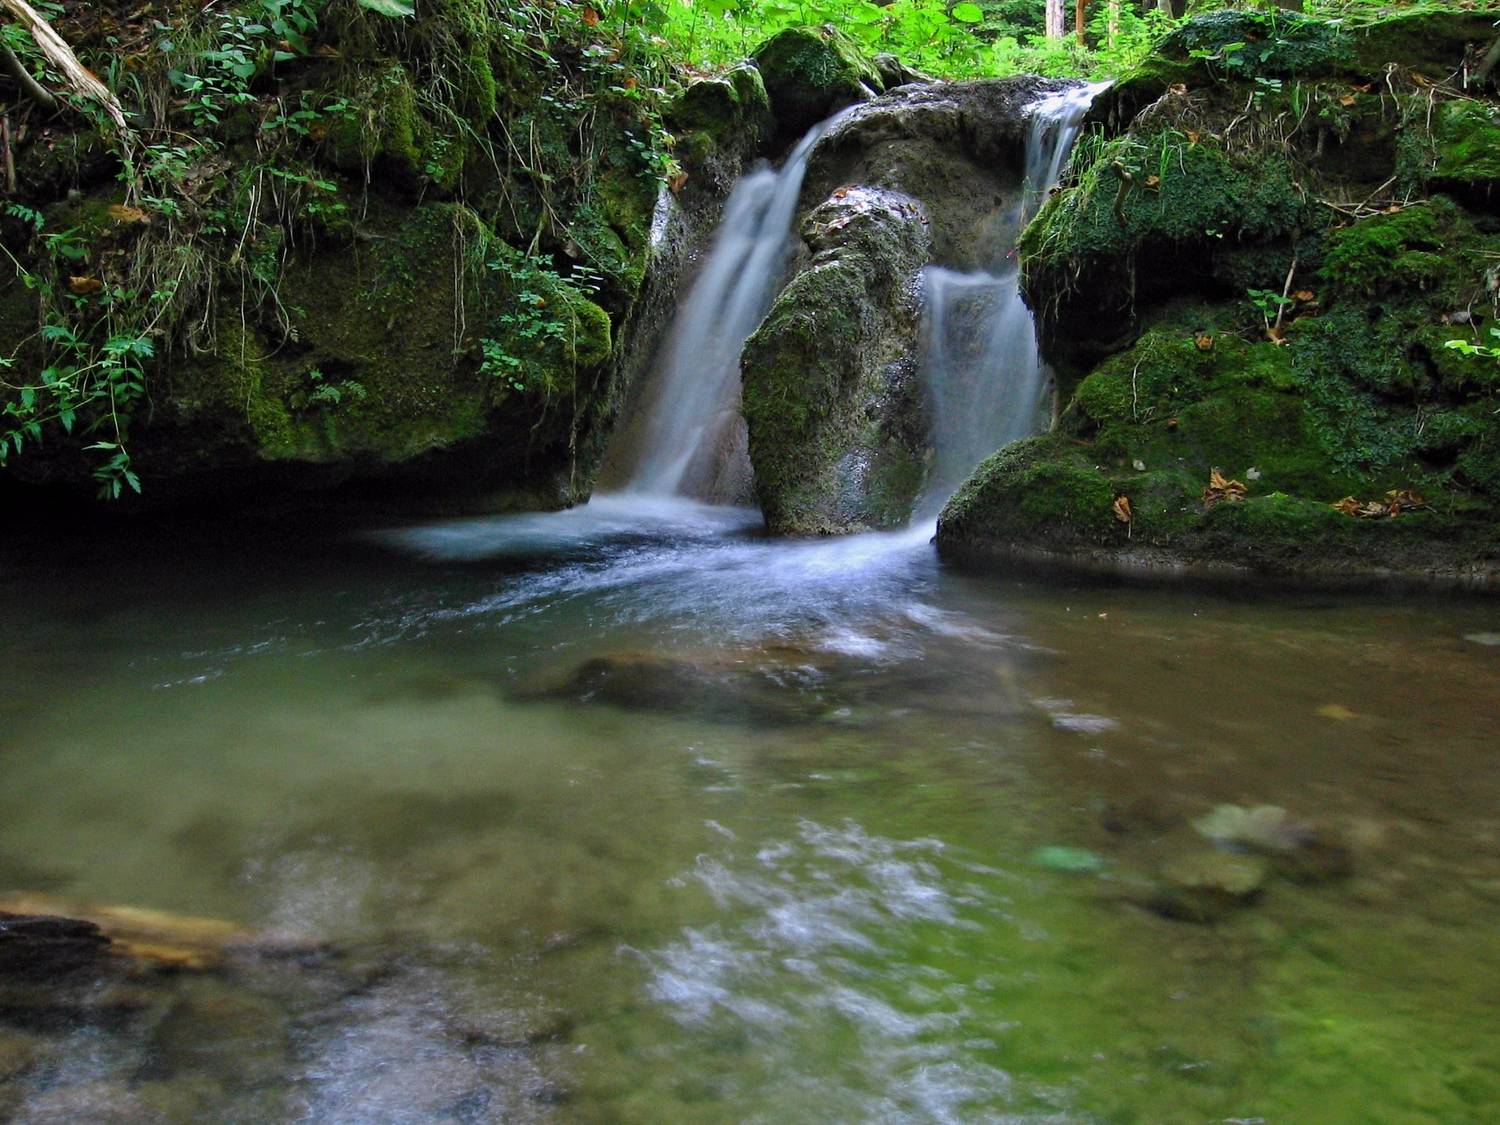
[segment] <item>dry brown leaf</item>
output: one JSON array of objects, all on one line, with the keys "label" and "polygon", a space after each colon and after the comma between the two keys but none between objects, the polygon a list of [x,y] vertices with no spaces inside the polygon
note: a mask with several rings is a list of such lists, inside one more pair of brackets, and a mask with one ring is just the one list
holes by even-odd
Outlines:
[{"label": "dry brown leaf", "polygon": [[1352,95],[1344,95],[1339,99],[1339,103],[1341,106],[1348,107],[1355,104],[1356,98]]},{"label": "dry brown leaf", "polygon": [[1160,183],[1160,176],[1155,174],[1145,177],[1144,186],[1149,189],[1155,189],[1159,187]]},{"label": "dry brown leaf", "polygon": [[1304,303],[1316,300],[1316,294],[1309,290],[1304,289],[1296,291],[1293,295],[1295,300]]},{"label": "dry brown leaf", "polygon": [[1120,522],[1128,524],[1133,521],[1133,514],[1130,502],[1127,496],[1121,495],[1114,500],[1112,507],[1115,518]]},{"label": "dry brown leaf", "polygon": [[124,204],[114,204],[109,207],[108,214],[113,221],[123,223],[146,223],[150,221],[149,213],[141,208]]},{"label": "dry brown leaf", "polygon": [[1201,352],[1206,352],[1211,351],[1214,345],[1214,337],[1209,334],[1202,334],[1195,337],[1195,347]]},{"label": "dry brown leaf", "polygon": [[1185,133],[1190,145],[1196,145],[1200,139],[1200,133],[1190,130]]},{"label": "dry brown leaf", "polygon": [[1238,502],[1244,499],[1247,493],[1247,488],[1242,482],[1225,478],[1217,467],[1211,470],[1210,481],[1201,498],[1206,508],[1210,508],[1222,501]]},{"label": "dry brown leaf", "polygon": [[102,291],[103,287],[102,281],[96,278],[76,276],[70,276],[68,282],[70,291],[76,295],[85,296],[96,294]]},{"label": "dry brown leaf", "polygon": [[582,12],[582,21],[586,27],[595,27],[600,21],[600,16],[598,12],[591,7],[585,7]]},{"label": "dry brown leaf", "polygon": [[680,171],[669,177],[667,182],[671,191],[675,194],[681,191],[688,181],[689,177],[687,171]]},{"label": "dry brown leaf", "polygon": [[1384,499],[1363,501],[1349,495],[1330,506],[1336,510],[1352,518],[1372,519],[1383,518],[1394,518],[1403,512],[1424,509],[1430,507],[1422,496],[1409,489],[1387,491]]}]

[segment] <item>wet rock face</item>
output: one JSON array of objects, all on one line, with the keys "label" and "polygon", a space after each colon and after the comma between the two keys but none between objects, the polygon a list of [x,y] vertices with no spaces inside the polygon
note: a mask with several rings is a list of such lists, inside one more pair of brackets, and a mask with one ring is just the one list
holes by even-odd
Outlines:
[{"label": "wet rock face", "polygon": [[1024,107],[1045,93],[1069,83],[1023,76],[1015,79],[909,85],[856,108],[829,130],[812,155],[803,191],[803,206],[813,207],[844,185],[867,185],[900,191],[921,201],[932,233],[931,262],[959,269],[996,267],[1014,246],[1026,138],[1029,126]]},{"label": "wet rock face", "polygon": [[0,912],[0,977],[7,981],[54,981],[97,971],[108,958],[110,941],[93,922],[73,918]]},{"label": "wet rock face", "polygon": [[909,519],[928,473],[928,423],[920,379],[921,269],[932,263],[970,269],[1003,265],[1017,235],[1028,104],[1054,84],[1027,78],[965,83],[910,84],[856,107],[834,124],[813,151],[802,193],[798,266],[742,357],[744,401],[758,498],[771,531],[782,535],[837,534],[902,525]]},{"label": "wet rock face", "polygon": [[800,231],[810,255],[746,346],[742,363],[744,403],[758,495],[769,529],[778,534],[834,534],[902,524],[908,515],[923,478],[921,402],[913,365],[921,311],[914,281],[930,250],[929,224],[922,206],[912,197],[882,188],[842,188],[805,218]]}]

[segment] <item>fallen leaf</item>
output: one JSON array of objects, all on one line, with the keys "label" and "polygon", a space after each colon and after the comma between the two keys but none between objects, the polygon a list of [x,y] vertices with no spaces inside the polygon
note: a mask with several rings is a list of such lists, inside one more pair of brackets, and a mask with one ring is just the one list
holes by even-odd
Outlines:
[{"label": "fallen leaf", "polygon": [[1130,502],[1127,496],[1121,495],[1114,500],[1112,510],[1117,521],[1128,524],[1133,521],[1133,514]]},{"label": "fallen leaf", "polygon": [[1394,518],[1403,512],[1425,509],[1430,507],[1423,497],[1409,489],[1387,491],[1384,499],[1363,501],[1353,496],[1347,496],[1330,506],[1336,510],[1352,518],[1374,519],[1379,518]]},{"label": "fallen leaf", "polygon": [[1358,717],[1357,713],[1342,704],[1336,703],[1330,703],[1317,708],[1316,714],[1321,717],[1341,721],[1348,721]]},{"label": "fallen leaf", "polygon": [[96,294],[102,291],[103,287],[102,281],[96,278],[74,276],[70,276],[68,282],[70,291],[76,295],[85,296]]},{"label": "fallen leaf", "polygon": [[633,76],[626,78],[622,84],[624,89],[628,90],[632,90],[636,88],[638,84],[637,78]]},{"label": "fallen leaf", "polygon": [[1339,103],[1341,106],[1348,107],[1355,104],[1356,98],[1352,95],[1344,95],[1339,99]]},{"label": "fallen leaf", "polygon": [[591,7],[584,7],[582,14],[582,21],[586,27],[595,27],[600,21],[600,16],[598,12]]},{"label": "fallen leaf", "polygon": [[123,204],[114,204],[109,207],[108,214],[113,221],[124,223],[146,223],[150,221],[150,214],[142,208]]},{"label": "fallen leaf", "polygon": [[[1173,83],[1168,88],[1168,93],[1175,96],[1180,96],[1187,93],[1187,86],[1183,83]],[[1193,137],[1193,134],[1188,135]]]},{"label": "fallen leaf", "polygon": [[1198,143],[1200,139],[1200,133],[1193,131],[1187,131],[1185,134],[1189,142],[1190,146]]},{"label": "fallen leaf", "polygon": [[688,181],[689,177],[687,171],[680,171],[669,177],[667,182],[671,191],[675,194],[681,191]]},{"label": "fallen leaf", "polygon": [[1300,302],[1310,302],[1316,300],[1316,294],[1309,290],[1304,289],[1296,291],[1293,295],[1294,299]]},{"label": "fallen leaf", "polygon": [[1212,468],[1210,481],[1201,498],[1206,508],[1211,508],[1218,503],[1225,500],[1236,502],[1243,500],[1247,492],[1246,486],[1238,480],[1229,480],[1224,477],[1218,468]]},{"label": "fallen leaf", "polygon": [[1146,177],[1144,182],[1144,186],[1149,189],[1155,189],[1159,187],[1160,183],[1160,176],[1152,174]]},{"label": "fallen leaf", "polygon": [[1200,352],[1207,352],[1213,349],[1214,343],[1214,337],[1209,334],[1202,334],[1195,337],[1195,345]]},{"label": "fallen leaf", "polygon": [[834,191],[831,197],[836,200],[841,200],[847,197],[851,188],[847,187],[841,187]]}]

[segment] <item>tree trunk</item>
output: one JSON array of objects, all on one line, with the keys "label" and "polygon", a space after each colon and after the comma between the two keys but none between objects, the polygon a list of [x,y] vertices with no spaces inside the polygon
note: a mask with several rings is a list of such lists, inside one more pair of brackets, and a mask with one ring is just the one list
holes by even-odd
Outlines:
[{"label": "tree trunk", "polygon": [[1114,47],[1118,38],[1121,8],[1121,0],[1108,0],[1107,9],[1107,21],[1106,42],[1109,47]]},{"label": "tree trunk", "polygon": [[1063,0],[1046,0],[1045,19],[1045,34],[1048,39],[1060,39],[1064,37],[1065,31]]},{"label": "tree trunk", "polygon": [[1086,45],[1085,34],[1085,16],[1086,0],[1076,0],[1075,7],[1075,32],[1078,44],[1081,48]]}]

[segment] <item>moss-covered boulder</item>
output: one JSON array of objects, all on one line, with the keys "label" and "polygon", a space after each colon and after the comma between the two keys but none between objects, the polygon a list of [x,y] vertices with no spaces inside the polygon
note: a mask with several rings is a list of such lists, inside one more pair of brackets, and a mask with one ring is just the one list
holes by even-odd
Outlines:
[{"label": "moss-covered boulder", "polygon": [[698,79],[686,86],[665,111],[665,119],[676,138],[675,154],[690,174],[708,174],[724,188],[755,158],[766,154],[775,136],[776,124],[767,92],[758,68],[747,64],[736,67],[725,74]]},{"label": "moss-covered boulder", "polygon": [[1198,14],[1168,35],[1153,53],[1102,97],[1094,116],[1122,128],[1140,111],[1175,87],[1191,89],[1219,87],[1260,79],[1267,90],[1277,83],[1335,80],[1353,84],[1385,79],[1389,68],[1416,72],[1428,80],[1447,80],[1459,72],[1472,51],[1495,40],[1494,18],[1481,12],[1439,8],[1418,8],[1332,21],[1305,16],[1296,11],[1229,9]]},{"label": "moss-covered boulder", "polygon": [[752,56],[764,80],[783,142],[792,141],[840,108],[870,99],[883,90],[885,81],[874,64],[848,35],[829,24],[818,28],[787,28],[757,47]]},{"label": "moss-covered boulder", "polygon": [[1279,151],[1235,152],[1207,137],[1175,129],[1152,129],[1113,139],[1103,146],[1072,188],[1051,198],[1022,237],[1023,286],[1033,308],[1039,311],[1044,345],[1053,356],[1084,367],[1137,330],[1140,309],[1196,285],[1213,289],[1248,279],[1263,287],[1284,274],[1302,234],[1318,225],[1289,158]]},{"label": "moss-covered boulder", "polygon": [[914,360],[919,322],[915,280],[930,251],[927,221],[917,200],[885,189],[851,188],[840,191],[805,217],[801,231],[811,256],[777,299],[766,320],[746,344],[742,360],[743,400],[758,495],[769,530],[782,535],[830,534],[901,525],[909,517],[922,480],[925,437]]}]

